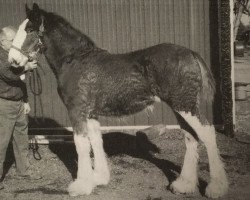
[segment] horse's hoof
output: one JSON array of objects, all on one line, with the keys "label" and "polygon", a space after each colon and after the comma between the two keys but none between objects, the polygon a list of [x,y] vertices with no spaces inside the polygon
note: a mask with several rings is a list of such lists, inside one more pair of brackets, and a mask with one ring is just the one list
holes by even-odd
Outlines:
[{"label": "horse's hoof", "polygon": [[192,183],[189,181],[184,180],[184,179],[179,177],[178,179],[173,182],[170,186],[170,190],[175,194],[182,194],[189,193],[193,193],[197,191],[197,187],[196,183]]},{"label": "horse's hoof", "polygon": [[91,194],[92,190],[94,189],[95,185],[93,182],[94,181],[88,181],[81,179],[77,179],[69,185],[68,190],[70,196],[72,196],[87,195]]},{"label": "horse's hoof", "polygon": [[205,195],[210,198],[218,198],[223,196],[227,193],[228,189],[228,184],[227,180],[223,181],[219,180],[212,180],[209,184],[206,189],[206,191]]}]

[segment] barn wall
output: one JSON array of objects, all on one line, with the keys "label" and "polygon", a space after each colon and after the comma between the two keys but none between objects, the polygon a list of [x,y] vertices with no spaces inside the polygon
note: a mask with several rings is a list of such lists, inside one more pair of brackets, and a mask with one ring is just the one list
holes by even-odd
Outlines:
[{"label": "barn wall", "polygon": [[[66,18],[73,26],[78,28],[93,39],[97,45],[113,53],[122,53],[147,47],[156,44],[164,42],[169,42],[182,45],[196,51],[210,64],[210,47],[209,12],[209,0],[104,0],[33,0],[0,0],[0,26],[12,25],[17,26],[25,19],[24,2],[31,6],[33,2],[37,2],[41,8],[54,12]],[[30,102],[32,107],[31,117],[38,116],[53,120],[57,125],[70,126],[70,123],[65,108],[57,94],[56,87],[56,81],[43,56],[39,60],[42,69],[38,69],[42,84],[42,90],[41,101],[39,101],[39,96],[34,96],[29,85]],[[156,103],[153,112],[148,112],[144,111],[129,117],[117,120],[106,118],[101,119],[102,125],[148,125],[162,123],[170,125],[176,125],[176,120],[172,112],[167,105],[160,103]],[[207,110],[207,114],[211,119],[211,110],[205,104],[203,108]],[[29,82],[29,77],[27,77],[28,84],[34,86],[35,81]],[[38,80],[38,75],[35,80]]]}]

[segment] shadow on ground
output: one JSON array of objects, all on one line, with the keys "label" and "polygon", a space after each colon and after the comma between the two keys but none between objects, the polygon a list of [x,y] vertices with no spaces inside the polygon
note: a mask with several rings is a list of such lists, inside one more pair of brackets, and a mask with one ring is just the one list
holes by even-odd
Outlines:
[{"label": "shadow on ground", "polygon": [[[155,157],[160,151],[156,144],[152,143],[148,138],[147,134],[142,131],[140,131],[133,135],[121,132],[111,132],[103,134],[104,147],[106,154],[110,157],[115,156],[126,155],[130,156],[134,158],[139,158],[148,161],[153,164],[161,170],[166,176],[170,183],[176,179],[176,174],[180,174],[182,168],[178,165],[168,160]],[[70,173],[73,178],[76,178],[77,170],[77,155],[74,143],[50,143],[48,147],[49,147],[50,151],[57,155],[59,159],[63,162],[65,166]],[[30,121],[30,127],[44,127],[49,126],[56,127],[60,127],[60,125],[54,121],[50,119],[37,119],[35,120],[31,118]],[[14,161],[13,153],[10,148],[7,155],[8,161],[6,164],[5,170],[6,174]],[[65,130],[60,131],[60,133],[53,131],[49,134],[55,135],[57,134],[64,135],[72,135],[72,132]],[[206,182],[200,179],[199,181],[201,194],[203,194],[206,186]],[[30,132],[29,134],[42,134],[40,133],[34,133]]]}]

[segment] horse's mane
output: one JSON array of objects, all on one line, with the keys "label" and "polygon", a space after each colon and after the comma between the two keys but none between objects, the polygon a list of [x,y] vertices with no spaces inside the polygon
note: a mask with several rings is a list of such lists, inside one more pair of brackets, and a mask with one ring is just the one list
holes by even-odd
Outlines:
[{"label": "horse's mane", "polygon": [[44,15],[46,20],[45,23],[45,27],[47,23],[47,25],[46,29],[52,31],[58,28],[62,29],[65,33],[67,33],[69,38],[70,38],[77,42],[74,44],[75,48],[74,49],[76,50],[75,53],[83,53],[92,49],[96,48],[96,46],[94,42],[86,35],[84,34],[79,30],[75,28],[65,19],[63,17],[51,12],[47,12],[43,10],[40,11],[42,11]]}]

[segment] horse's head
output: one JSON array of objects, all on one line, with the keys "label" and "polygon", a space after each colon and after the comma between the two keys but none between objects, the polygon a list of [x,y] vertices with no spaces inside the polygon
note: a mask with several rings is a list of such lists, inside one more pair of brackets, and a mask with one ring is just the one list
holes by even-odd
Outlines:
[{"label": "horse's head", "polygon": [[21,66],[25,65],[28,61],[35,60],[38,52],[42,49],[43,46],[41,40],[42,35],[43,37],[44,27],[44,17],[38,5],[34,3],[33,6],[33,10],[29,9],[27,5],[26,6],[26,11],[27,19],[24,20],[19,27],[19,28],[13,41],[11,48],[9,52],[9,57],[8,59],[10,63],[14,63],[19,66]]}]

